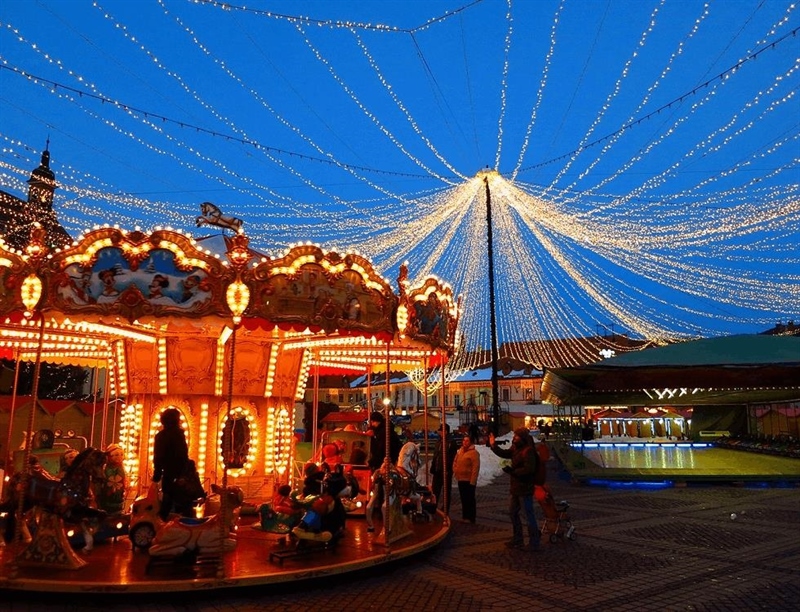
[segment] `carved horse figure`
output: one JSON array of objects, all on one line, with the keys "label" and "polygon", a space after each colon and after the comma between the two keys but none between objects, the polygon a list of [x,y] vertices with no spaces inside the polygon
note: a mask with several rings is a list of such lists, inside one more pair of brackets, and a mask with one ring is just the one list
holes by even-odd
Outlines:
[{"label": "carved horse figure", "polygon": [[200,205],[201,211],[201,216],[196,217],[196,226],[209,225],[230,229],[237,232],[242,228],[243,220],[229,215],[224,215],[217,206],[210,202],[205,202]]},{"label": "carved horse figure", "polygon": [[237,514],[236,510],[243,504],[244,498],[243,491],[238,487],[223,488],[212,483],[212,491],[220,496],[222,501],[220,513],[201,519],[194,519],[182,517],[174,518],[159,529],[149,549],[150,556],[177,556],[189,553],[217,553],[232,550],[236,547],[236,540],[231,530]]},{"label": "carved horse figure", "polygon": [[[23,512],[36,508],[46,511],[69,523],[78,523],[85,518],[104,518],[106,513],[90,506],[92,482],[104,480],[103,469],[106,462],[106,455],[103,451],[88,447],[77,455],[61,480],[51,476],[36,462],[29,465],[26,481],[21,472],[14,475],[6,488],[7,496],[0,505],[0,511],[7,511],[5,538],[7,542],[12,540],[16,529],[17,511],[19,504],[19,496],[24,493]],[[21,491],[24,481],[26,486],[25,491]]]}]

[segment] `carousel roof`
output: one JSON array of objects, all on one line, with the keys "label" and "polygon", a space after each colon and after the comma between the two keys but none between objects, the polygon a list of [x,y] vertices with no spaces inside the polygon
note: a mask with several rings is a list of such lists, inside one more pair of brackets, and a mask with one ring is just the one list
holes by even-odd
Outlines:
[{"label": "carousel roof", "polygon": [[[158,228],[150,233],[103,227],[94,229],[64,249],[48,250],[42,228],[35,228],[24,251],[13,250],[0,242],[0,357],[88,365],[114,358],[118,340],[153,344],[174,338],[209,338],[224,343],[238,324],[242,342],[280,343],[281,352],[296,351],[307,367],[340,372],[365,372],[391,368],[414,369],[424,361],[433,366],[448,358],[455,332],[457,310],[450,287],[431,277],[412,285],[402,265],[397,292],[361,254],[332,252],[310,244],[293,246],[281,257],[271,258],[250,249],[246,235],[214,236],[197,240],[179,231]],[[36,310],[42,317],[29,317]]]}]

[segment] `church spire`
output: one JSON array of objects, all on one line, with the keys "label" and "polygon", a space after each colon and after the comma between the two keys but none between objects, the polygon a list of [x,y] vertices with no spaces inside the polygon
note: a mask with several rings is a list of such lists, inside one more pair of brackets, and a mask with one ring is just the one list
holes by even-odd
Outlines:
[{"label": "church spire", "polygon": [[54,173],[50,168],[49,135],[46,142],[46,147],[41,156],[41,161],[40,166],[32,171],[29,181],[28,203],[37,207],[43,210],[51,210],[54,197],[54,192],[57,187]]}]

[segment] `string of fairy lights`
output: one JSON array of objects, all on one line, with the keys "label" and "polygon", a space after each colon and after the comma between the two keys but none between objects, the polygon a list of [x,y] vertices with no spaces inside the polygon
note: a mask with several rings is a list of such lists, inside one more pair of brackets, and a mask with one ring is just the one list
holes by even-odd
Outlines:
[{"label": "string of fairy lights", "polygon": [[[681,55],[687,43],[697,34],[703,21],[709,14],[709,6],[707,2],[703,7],[702,14],[694,22],[690,31],[685,38],[679,41],[676,49],[671,55],[658,77],[647,89],[639,104],[628,117],[623,126],[632,124],[642,113],[650,99],[672,70],[677,58]],[[620,129],[605,142],[593,161],[580,173],[575,181],[565,189],[574,189],[580,180],[584,179],[590,172],[622,137],[625,129]],[[624,169],[630,168],[633,164],[633,160],[613,174],[597,184],[593,191],[596,191],[612,181],[614,176],[618,176]]]},{"label": "string of fairy lights", "polygon": [[[413,278],[438,275],[463,296],[459,330],[465,349],[454,358],[451,376],[484,360],[490,343],[486,240],[487,184],[492,203],[498,332],[508,355],[539,367],[595,360],[596,346],[569,340],[594,336],[602,328],[654,341],[721,333],[744,326],[757,330],[798,315],[800,203],[797,102],[800,67],[796,5],[786,1],[760,22],[761,31],[738,29],[735,62],[708,62],[706,73],[684,84],[678,76],[698,44],[709,40],[720,5],[693,2],[657,65],[643,62],[677,12],[672,0],[653,0],[642,11],[641,28],[624,46],[591,106],[580,109],[588,118],[563,156],[546,140],[548,129],[568,130],[570,121],[555,122],[548,104],[554,90],[566,86],[559,78],[575,7],[562,0],[545,9],[510,0],[469,2],[439,15],[419,16],[410,27],[377,20],[278,13],[210,0],[196,0],[187,7],[156,0],[153,27],[224,87],[227,96],[218,97],[115,3],[93,1],[90,11],[131,59],[114,54],[64,16],[64,25],[85,39],[100,58],[112,59],[131,86],[123,89],[36,30],[1,22],[0,74],[54,108],[78,115],[115,141],[140,152],[142,160],[101,147],[71,125],[60,124],[5,92],[1,104],[60,135],[52,166],[58,181],[55,207],[61,221],[73,235],[94,224],[194,226],[199,201],[234,202],[224,210],[242,218],[253,248],[279,253],[290,243],[308,240],[342,252],[355,248],[391,279],[406,260]],[[457,143],[461,140],[459,110],[482,111],[447,89],[426,35],[442,39],[471,20],[484,21],[495,18],[497,70],[483,85],[491,105],[493,167],[465,167]],[[281,103],[268,76],[257,78],[236,52],[265,67],[279,63],[262,40],[279,29],[305,57],[302,71],[294,59],[281,77],[299,91],[304,70],[330,82],[333,113],[350,108],[346,121],[326,113],[328,101],[304,94],[305,115]],[[23,195],[42,148],[35,131],[24,135],[4,127],[0,133],[0,180],[5,191]],[[529,10],[536,10],[543,27],[535,65],[536,79],[525,102],[524,123],[513,123],[520,40],[530,35]],[[70,148],[93,147],[102,158],[142,178],[142,190],[121,189],[101,169],[70,163]],[[399,78],[389,40],[417,58],[426,81],[411,91]],[[201,12],[222,28],[235,28],[239,52],[198,17]],[[382,140],[383,152],[374,156],[358,139],[367,130]],[[631,105],[628,92],[643,70],[650,74]],[[432,122],[447,123],[452,138],[444,139]],[[415,98],[434,95],[433,114]],[[253,109],[249,115],[234,112],[237,105]]]},{"label": "string of fairy lights", "polygon": [[516,179],[522,166],[530,144],[531,135],[542,103],[544,91],[549,78],[553,55],[556,47],[556,41],[557,27],[559,23],[559,18],[564,6],[564,0],[562,0],[557,9],[550,30],[549,47],[545,59],[541,77],[537,91],[534,105],[531,110],[530,120],[527,125],[524,138],[520,150],[516,165],[510,177],[513,182]]},{"label": "string of fairy lights", "polygon": [[[626,61],[612,89],[592,123],[578,146],[579,151],[582,152],[608,111],[611,109],[613,100],[619,95],[623,84],[630,71],[631,66],[635,59],[639,50],[645,45],[648,37],[654,29],[656,25],[656,16],[666,0],[662,0],[653,10],[647,27],[641,34],[641,36],[631,55]],[[578,157],[571,157],[562,167],[553,179],[550,185],[552,187],[558,183],[568,172]],[[574,187],[573,183],[570,187]]]}]

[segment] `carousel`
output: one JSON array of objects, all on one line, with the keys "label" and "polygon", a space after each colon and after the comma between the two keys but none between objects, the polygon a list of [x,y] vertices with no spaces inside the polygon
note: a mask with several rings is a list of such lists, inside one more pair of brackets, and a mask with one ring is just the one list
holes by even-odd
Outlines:
[{"label": "carousel", "polygon": [[[225,252],[216,254],[179,230],[157,228],[149,233],[109,227],[96,227],[64,249],[47,250],[42,229],[36,227],[25,250],[15,251],[0,242],[0,357],[35,364],[31,408],[15,410],[17,397],[13,396],[6,440],[6,513],[20,518],[32,506],[32,537],[17,524],[13,537],[0,551],[3,568],[0,589],[144,591],[172,588],[208,588],[281,582],[315,571],[321,574],[358,569],[414,553],[439,543],[448,532],[446,516],[419,525],[391,510],[387,493],[384,526],[378,535],[367,533],[359,521],[350,521],[335,555],[311,554],[284,564],[270,563],[275,547],[288,546],[285,535],[249,529],[240,506],[271,500],[280,488],[299,489],[301,474],[295,469],[296,417],[308,388],[318,389],[319,376],[329,373],[385,373],[388,398],[388,373],[444,367],[452,351],[459,311],[450,288],[432,276],[411,284],[406,266],[401,267],[396,290],[359,253],[335,253],[310,244],[293,246],[280,258],[268,258],[253,251],[240,227],[233,236],[224,236]],[[102,451],[118,453],[125,500],[124,514],[153,500],[153,451],[164,410],[177,409],[199,480],[217,502],[197,511],[197,521],[214,542],[196,554],[191,575],[176,577],[166,562],[160,572],[153,570],[152,555],[122,536],[85,554],[68,543],[69,519],[84,515],[64,508],[89,504],[61,480],[47,502],[39,499],[34,489],[39,477],[30,470],[41,450],[42,424],[37,422],[38,383],[43,363],[78,365],[104,371]],[[99,444],[92,419],[91,431],[71,432],[91,444]],[[197,559],[211,555],[213,570],[202,576]],[[23,437],[22,447],[12,454],[12,432]],[[164,544],[164,524],[155,524],[157,543]]]}]

